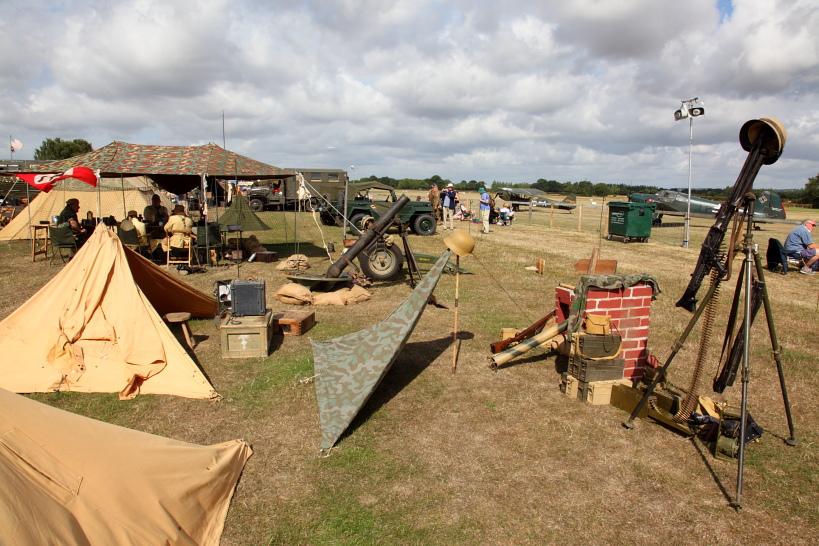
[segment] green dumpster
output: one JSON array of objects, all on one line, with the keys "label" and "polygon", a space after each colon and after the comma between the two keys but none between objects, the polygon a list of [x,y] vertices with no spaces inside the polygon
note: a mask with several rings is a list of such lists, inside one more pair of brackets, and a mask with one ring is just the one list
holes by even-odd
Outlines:
[{"label": "green dumpster", "polygon": [[645,242],[650,237],[652,225],[652,219],[657,203],[625,202],[615,202],[609,202],[608,234],[607,239],[611,240],[614,236],[621,238],[626,242],[633,240]]}]

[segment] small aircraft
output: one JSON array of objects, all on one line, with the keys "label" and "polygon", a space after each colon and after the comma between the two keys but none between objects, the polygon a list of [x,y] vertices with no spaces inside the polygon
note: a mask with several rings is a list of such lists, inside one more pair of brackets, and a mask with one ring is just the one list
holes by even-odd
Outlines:
[{"label": "small aircraft", "polygon": [[557,200],[549,198],[545,193],[539,190],[526,188],[502,188],[495,193],[497,197],[511,204],[513,210],[517,211],[522,206],[527,207],[531,205],[541,207],[553,207],[557,209],[570,211],[576,208],[576,197],[573,195],[568,195],[562,200]]},{"label": "small aircraft", "polygon": [[[686,193],[673,190],[660,190],[656,194],[634,193],[629,195],[629,201],[635,202],[656,203],[656,208],[653,219],[653,225],[661,225],[663,215],[685,217],[688,206],[688,198]],[[754,209],[754,222],[766,222],[786,219],[786,214],[780,195],[767,189],[758,194],[757,200]],[[702,198],[692,197],[690,210],[692,217],[699,217],[714,218],[723,203]]]}]

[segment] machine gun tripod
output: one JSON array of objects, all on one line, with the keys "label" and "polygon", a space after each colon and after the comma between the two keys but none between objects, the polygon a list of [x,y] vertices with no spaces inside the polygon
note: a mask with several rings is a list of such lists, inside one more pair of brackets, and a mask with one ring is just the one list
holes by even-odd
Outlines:
[{"label": "machine gun tripod", "polygon": [[[624,424],[629,429],[634,427],[633,421],[644,409],[658,384],[666,380],[669,367],[696,324],[716,298],[721,281],[730,276],[730,268],[739,233],[744,221],[745,233],[742,247],[745,257],[737,284],[723,348],[722,369],[714,383],[714,389],[720,392],[727,386],[732,384],[741,362],[742,376],[742,389],[736,494],[731,506],[741,509],[745,449],[748,418],[747,405],[750,364],[749,350],[751,324],[760,304],[764,304],[773,355],[777,370],[790,435],[784,442],[792,446],[797,444],[781,359],[781,352],[764,277],[764,269],[752,234],[754,197],[750,189],[760,165],[773,163],[778,158],[784,144],[784,129],[772,120],[753,120],[741,128],[740,141],[750,155],[734,188],[734,195],[723,206],[703,245],[697,267],[687,290],[677,305],[694,312],[686,328],[672,346],[671,352],[662,367],[658,369],[642,397]],[[698,306],[694,307],[697,289],[704,276],[710,272],[712,280],[708,291]],[[727,257],[720,256],[719,248],[729,223],[735,221]],[[696,400],[696,379],[703,363],[699,357],[686,402]],[[743,284],[745,285],[743,314],[743,321],[738,331],[734,329]],[[690,415],[691,406],[685,403],[677,417]],[[706,320],[703,334],[710,333],[711,324]],[[739,223],[734,217],[740,211]],[[683,414],[686,405],[689,415]]]}]

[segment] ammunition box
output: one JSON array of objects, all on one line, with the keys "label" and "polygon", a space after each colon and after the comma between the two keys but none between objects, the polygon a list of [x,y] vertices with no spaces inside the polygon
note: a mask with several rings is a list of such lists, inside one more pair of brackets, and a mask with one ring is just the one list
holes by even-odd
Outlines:
[{"label": "ammunition box", "polygon": [[574,356],[570,359],[569,373],[581,381],[587,382],[617,380],[623,377],[624,359],[614,359],[590,360]]},{"label": "ammunition box", "polygon": [[270,343],[274,329],[272,322],[272,312],[268,309],[264,316],[248,316],[236,317],[229,315],[221,322],[220,329],[221,353],[222,358],[238,358],[267,357]]},{"label": "ammunition box", "polygon": [[602,358],[609,357],[614,358],[619,354],[621,346],[621,336],[612,334],[606,335],[582,334],[574,334],[578,336],[578,345],[581,357],[590,358]]}]

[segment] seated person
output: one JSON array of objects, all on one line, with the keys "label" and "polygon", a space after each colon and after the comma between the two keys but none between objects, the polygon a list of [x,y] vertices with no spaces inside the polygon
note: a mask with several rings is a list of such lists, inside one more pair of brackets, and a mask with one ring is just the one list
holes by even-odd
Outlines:
[{"label": "seated person", "polygon": [[80,204],[78,198],[71,198],[66,201],[66,205],[57,218],[56,224],[59,226],[64,225],[68,225],[74,234],[78,247],[82,245],[89,236],[89,231],[82,227],[78,220],[77,214],[80,208]]},{"label": "seated person", "polygon": [[169,219],[169,214],[167,208],[161,204],[161,200],[159,194],[153,194],[151,201],[151,205],[146,206],[143,212],[143,218],[145,223],[152,226],[160,225],[165,225]]},{"label": "seated person", "polygon": [[512,211],[505,205],[499,209],[499,223],[504,226],[511,224],[512,216]]},{"label": "seated person", "polygon": [[804,274],[813,275],[819,265],[819,255],[816,254],[819,247],[812,239],[812,231],[816,224],[816,220],[805,220],[802,224],[793,229],[786,238],[783,246],[786,254],[790,257],[802,260],[803,266],[799,271]]},{"label": "seated person", "polygon": [[121,222],[120,229],[127,231],[134,228],[137,232],[138,241],[140,246],[144,246],[148,244],[146,227],[145,223],[140,220],[135,210],[130,210],[127,214],[127,218]]},{"label": "seated person", "polygon": [[174,249],[186,249],[184,238],[189,235],[193,240],[197,237],[193,232],[193,222],[185,213],[184,205],[179,204],[174,207],[172,214],[163,228],[168,236],[163,244],[164,249],[167,251],[170,246],[172,253]]}]

